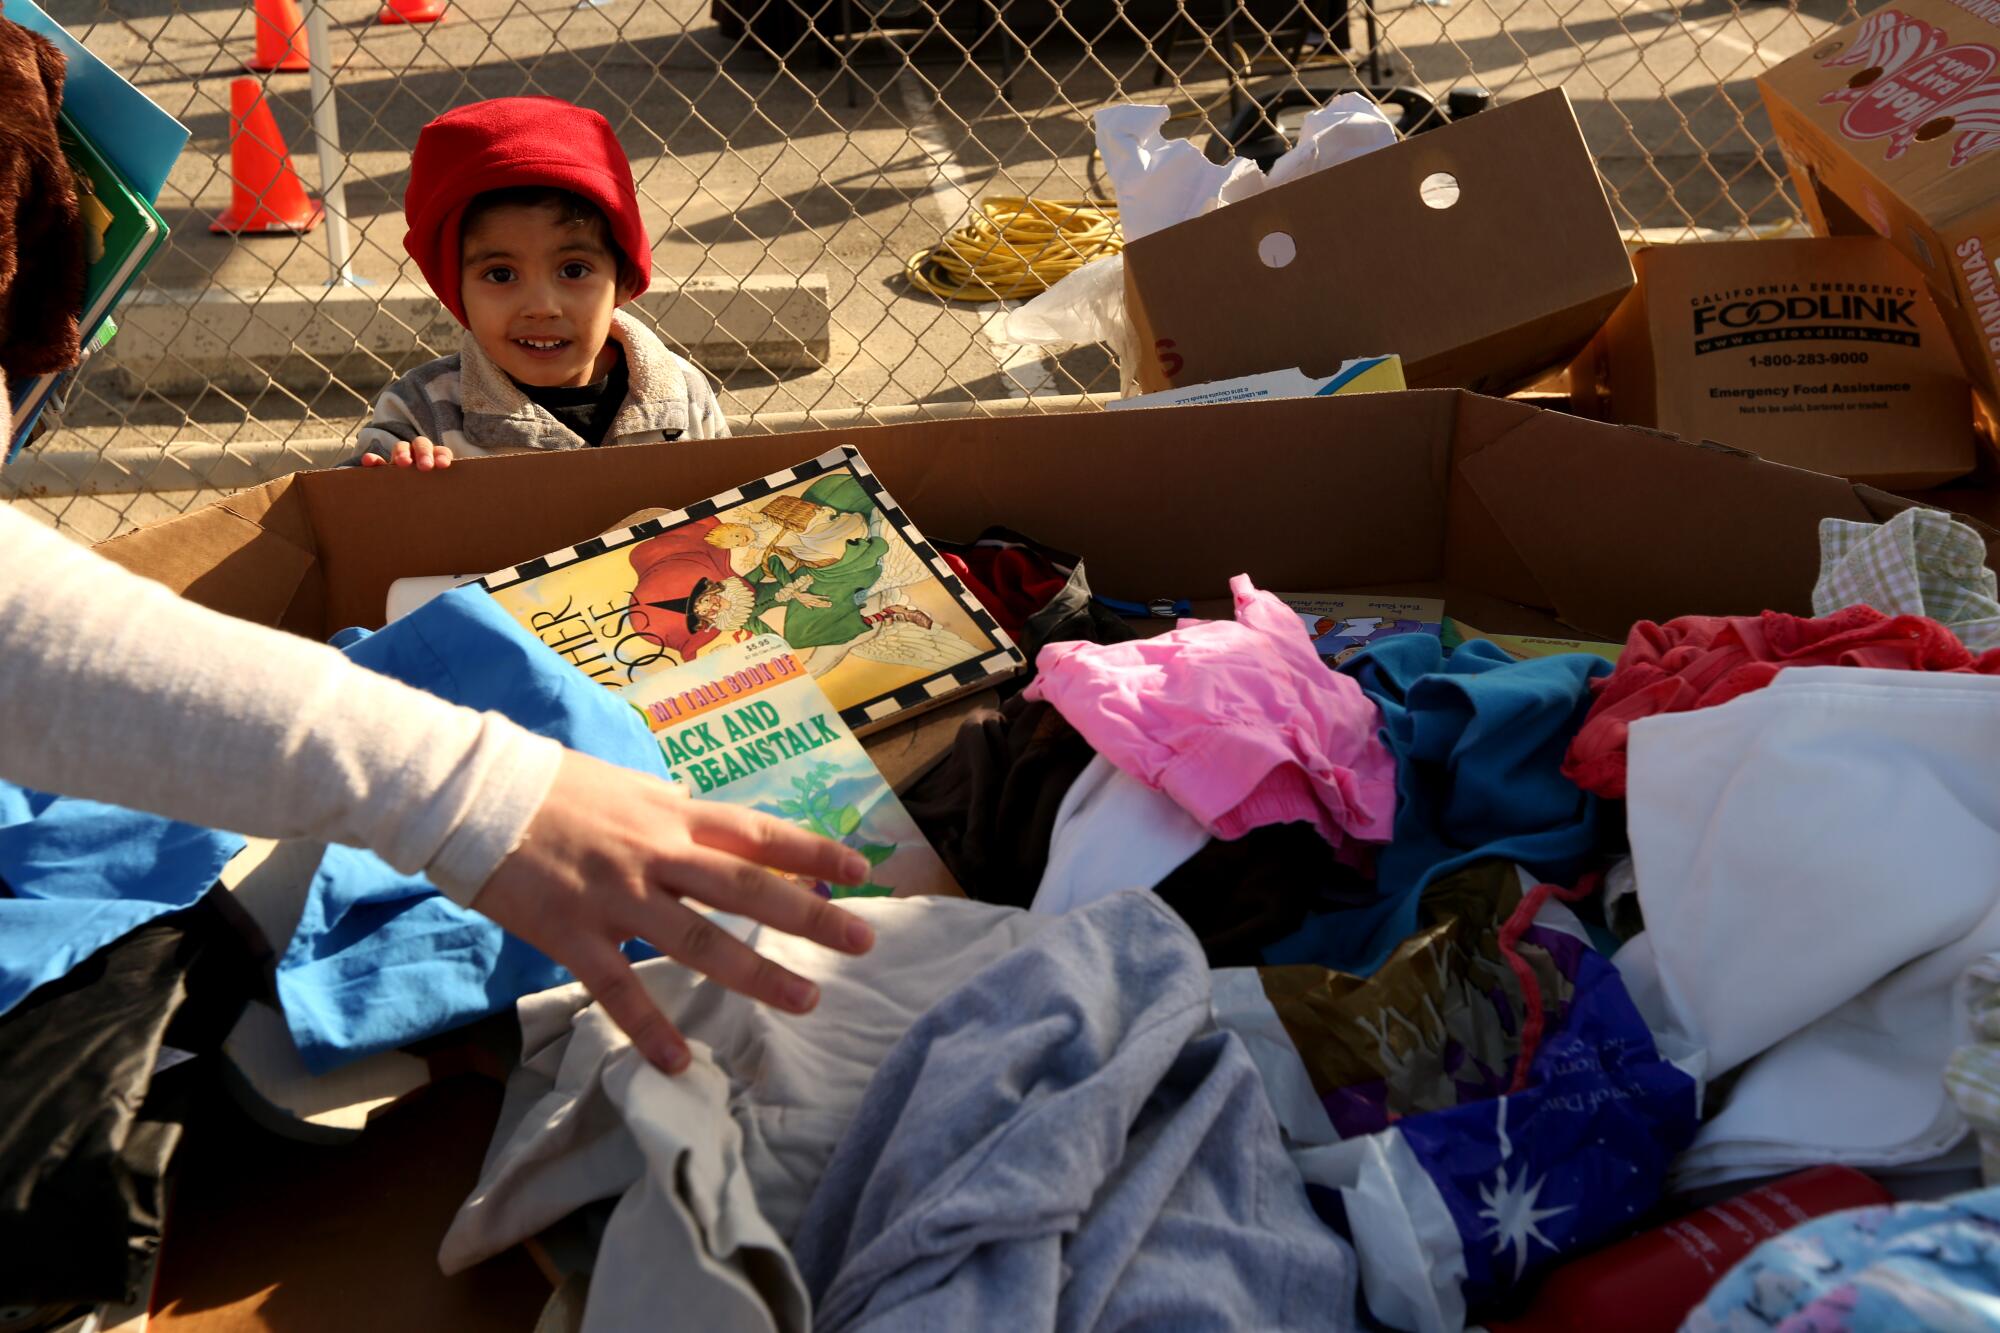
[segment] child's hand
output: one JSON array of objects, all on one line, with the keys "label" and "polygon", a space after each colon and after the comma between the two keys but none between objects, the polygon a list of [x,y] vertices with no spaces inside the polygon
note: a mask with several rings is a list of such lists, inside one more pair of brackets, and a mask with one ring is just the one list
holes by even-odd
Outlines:
[{"label": "child's hand", "polygon": [[427,439],[420,437],[413,442],[398,442],[389,458],[373,453],[364,454],[360,461],[362,467],[386,467],[414,468],[420,471],[442,470],[452,465],[453,455],[448,447],[434,445]]}]

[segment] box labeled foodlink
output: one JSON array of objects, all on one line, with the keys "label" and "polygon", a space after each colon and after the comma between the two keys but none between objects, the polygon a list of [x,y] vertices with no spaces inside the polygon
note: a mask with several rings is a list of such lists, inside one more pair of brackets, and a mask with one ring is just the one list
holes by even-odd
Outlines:
[{"label": "box labeled foodlink", "polygon": [[1975,467],[1972,397],[1957,355],[1921,274],[1884,240],[1869,236],[1693,244],[1647,248],[1635,258],[1639,284],[1568,372],[1573,407],[1583,414],[1748,449],[1771,460],[1891,488],[1925,487],[1956,479]]},{"label": "box labeled foodlink", "polygon": [[1876,233],[1886,238],[1922,270],[1971,378],[1991,403],[2000,402],[2000,131],[2000,0],[1897,0],[1759,77],[1761,93],[1813,227],[1823,235]]}]

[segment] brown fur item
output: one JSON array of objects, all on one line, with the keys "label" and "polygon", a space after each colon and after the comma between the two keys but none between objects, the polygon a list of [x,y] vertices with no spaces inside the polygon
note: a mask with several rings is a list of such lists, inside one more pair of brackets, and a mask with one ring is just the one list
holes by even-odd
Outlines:
[{"label": "brown fur item", "polygon": [[73,172],[58,143],[56,114],[60,106],[66,59],[50,41],[0,17],[0,371],[16,381],[75,366],[80,354],[78,320],[85,292],[85,245]]}]

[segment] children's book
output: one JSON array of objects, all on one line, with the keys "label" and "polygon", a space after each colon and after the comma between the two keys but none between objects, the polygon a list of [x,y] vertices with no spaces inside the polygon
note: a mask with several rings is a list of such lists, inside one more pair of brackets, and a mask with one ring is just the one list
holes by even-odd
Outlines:
[{"label": "children's book", "polygon": [[[80,223],[85,237],[87,265],[84,300],[77,320],[83,345],[94,346],[113,309],[139,273],[157,254],[167,238],[167,225],[151,204],[134,189],[65,111],[58,116],[58,140],[73,170],[79,201]],[[16,448],[67,372],[57,372],[31,379],[12,391],[9,437]]]},{"label": "children's book", "polygon": [[95,143],[65,112],[58,117],[58,139],[74,171],[86,244],[87,269],[84,304],[79,319],[79,332],[87,345],[100,325],[135,277],[150,262],[166,239],[167,227],[159,212],[124,179]]},{"label": "children's book", "polygon": [[948,871],[793,648],[776,635],[764,634],[704,653],[687,665],[649,674],[626,693],[658,738],[670,769],[696,799],[722,800],[770,814],[861,852],[872,868],[867,885],[832,890],[835,897],[958,892]]},{"label": "children's book", "polygon": [[1114,400],[1105,405],[1111,410],[1256,401],[1266,399],[1399,391],[1407,388],[1400,358],[1394,355],[1347,359],[1329,376],[1312,378],[1297,368],[1255,374]]},{"label": "children's book", "polygon": [[1329,666],[1337,666],[1372,643],[1401,634],[1422,633],[1439,638],[1445,603],[1434,599],[1373,597],[1362,595],[1281,594],[1277,596],[1298,613],[1319,654]]},{"label": "children's book", "polygon": [[893,501],[855,450],[845,445],[811,461],[693,505],[484,578],[480,585],[539,638],[607,688],[627,692],[653,676],[764,635],[778,635],[832,703],[841,721],[857,736],[1015,673],[1025,664],[1021,652]]},{"label": "children's book", "polygon": [[1447,652],[1454,651],[1466,641],[1483,640],[1493,643],[1517,661],[1573,653],[1585,653],[1599,656],[1616,666],[1622,652],[1622,645],[1608,643],[1537,636],[1520,636],[1487,633],[1447,616],[1443,625],[1442,640]]}]

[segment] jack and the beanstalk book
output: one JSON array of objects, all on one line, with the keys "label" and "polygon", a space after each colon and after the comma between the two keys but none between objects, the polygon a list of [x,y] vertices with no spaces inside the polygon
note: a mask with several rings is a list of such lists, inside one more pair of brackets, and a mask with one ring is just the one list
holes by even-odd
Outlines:
[{"label": "jack and the beanstalk book", "polygon": [[794,649],[777,635],[763,634],[744,642],[720,646],[687,664],[646,676],[625,691],[658,738],[670,769],[696,799],[723,800],[771,814],[862,852],[872,868],[867,885],[833,890],[835,896],[959,893],[947,870]]}]

